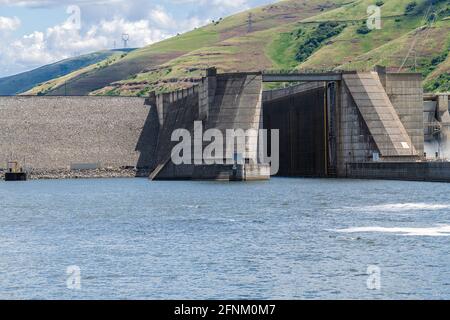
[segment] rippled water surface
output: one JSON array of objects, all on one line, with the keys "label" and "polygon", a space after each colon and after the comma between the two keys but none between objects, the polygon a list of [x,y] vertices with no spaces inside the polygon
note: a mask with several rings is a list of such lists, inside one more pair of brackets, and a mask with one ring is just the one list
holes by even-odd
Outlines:
[{"label": "rippled water surface", "polygon": [[[242,183],[190,182],[150,182],[145,179],[37,181],[21,183],[0,183],[0,299],[121,299],[244,299],[401,298],[450,298],[450,184],[347,180],[274,179],[269,182]],[[81,270],[81,290],[67,289],[67,266],[78,266]],[[367,290],[368,267],[376,265],[381,272],[381,290]]]}]

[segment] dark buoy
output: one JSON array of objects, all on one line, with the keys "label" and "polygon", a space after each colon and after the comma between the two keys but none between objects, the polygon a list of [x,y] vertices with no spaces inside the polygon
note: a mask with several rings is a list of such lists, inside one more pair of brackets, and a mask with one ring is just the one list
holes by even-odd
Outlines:
[{"label": "dark buoy", "polygon": [[26,181],[27,179],[27,172],[24,171],[19,165],[17,161],[12,161],[8,162],[8,168],[6,173],[5,171],[5,176],[4,180],[7,181]]}]

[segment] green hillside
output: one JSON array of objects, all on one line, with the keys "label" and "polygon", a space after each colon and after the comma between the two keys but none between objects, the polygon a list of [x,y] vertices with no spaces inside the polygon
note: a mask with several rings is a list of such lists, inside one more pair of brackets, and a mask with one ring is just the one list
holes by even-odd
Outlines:
[{"label": "green hillside", "polygon": [[53,64],[47,65],[31,71],[8,77],[2,78],[0,80],[0,95],[13,95],[22,93],[34,87],[39,84],[55,78],[61,77],[80,69],[97,63],[106,59],[113,55],[118,54],[118,51],[109,50],[111,51],[102,51],[64,60]]},{"label": "green hillside", "polygon": [[[112,53],[104,59],[94,63],[78,69],[62,76],[41,83],[31,89],[21,94],[26,95],[45,95],[56,94],[67,95],[68,93],[66,88],[67,86],[66,84],[72,80],[80,77],[91,72],[99,71],[113,64],[119,60],[124,58],[128,54],[129,50],[116,50],[112,51],[107,51]],[[58,93],[56,92],[63,90],[63,91]]]},{"label": "green hillside", "polygon": [[[342,69],[371,70],[376,65],[383,65],[393,70],[422,72],[425,79],[425,88],[430,91],[440,91],[449,90],[450,57],[450,2],[446,0],[334,0],[286,0],[221,19],[206,26],[132,52],[102,68],[90,68],[65,80],[63,85],[53,87],[46,94],[87,94],[110,95],[145,95],[152,91],[165,91],[188,86],[200,76],[206,67],[215,66],[221,71],[249,71],[273,69],[290,69],[319,70]],[[369,30],[366,26],[368,6],[376,4],[381,7],[382,25],[381,30]],[[251,13],[252,27],[248,28],[249,13]]]}]

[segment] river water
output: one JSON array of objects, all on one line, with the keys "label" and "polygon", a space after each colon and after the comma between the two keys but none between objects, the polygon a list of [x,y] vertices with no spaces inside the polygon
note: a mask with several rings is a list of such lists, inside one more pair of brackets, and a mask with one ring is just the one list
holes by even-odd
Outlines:
[{"label": "river water", "polygon": [[289,179],[277,178],[267,182],[240,183],[202,182],[153,182],[143,179],[34,181],[22,183],[0,183],[0,299],[332,299],[417,299],[450,298],[450,184],[353,180]]}]

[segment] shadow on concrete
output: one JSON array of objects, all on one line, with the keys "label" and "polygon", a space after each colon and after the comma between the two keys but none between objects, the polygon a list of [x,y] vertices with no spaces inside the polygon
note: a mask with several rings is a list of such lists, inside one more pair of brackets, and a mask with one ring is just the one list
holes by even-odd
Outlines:
[{"label": "shadow on concrete", "polygon": [[160,128],[156,106],[150,99],[146,99],[145,104],[149,109],[149,112],[140,136],[136,146],[136,151],[140,152],[140,156],[136,165],[137,171],[136,177],[148,177],[150,173],[154,168],[156,164],[157,154],[156,150],[157,148]]}]

